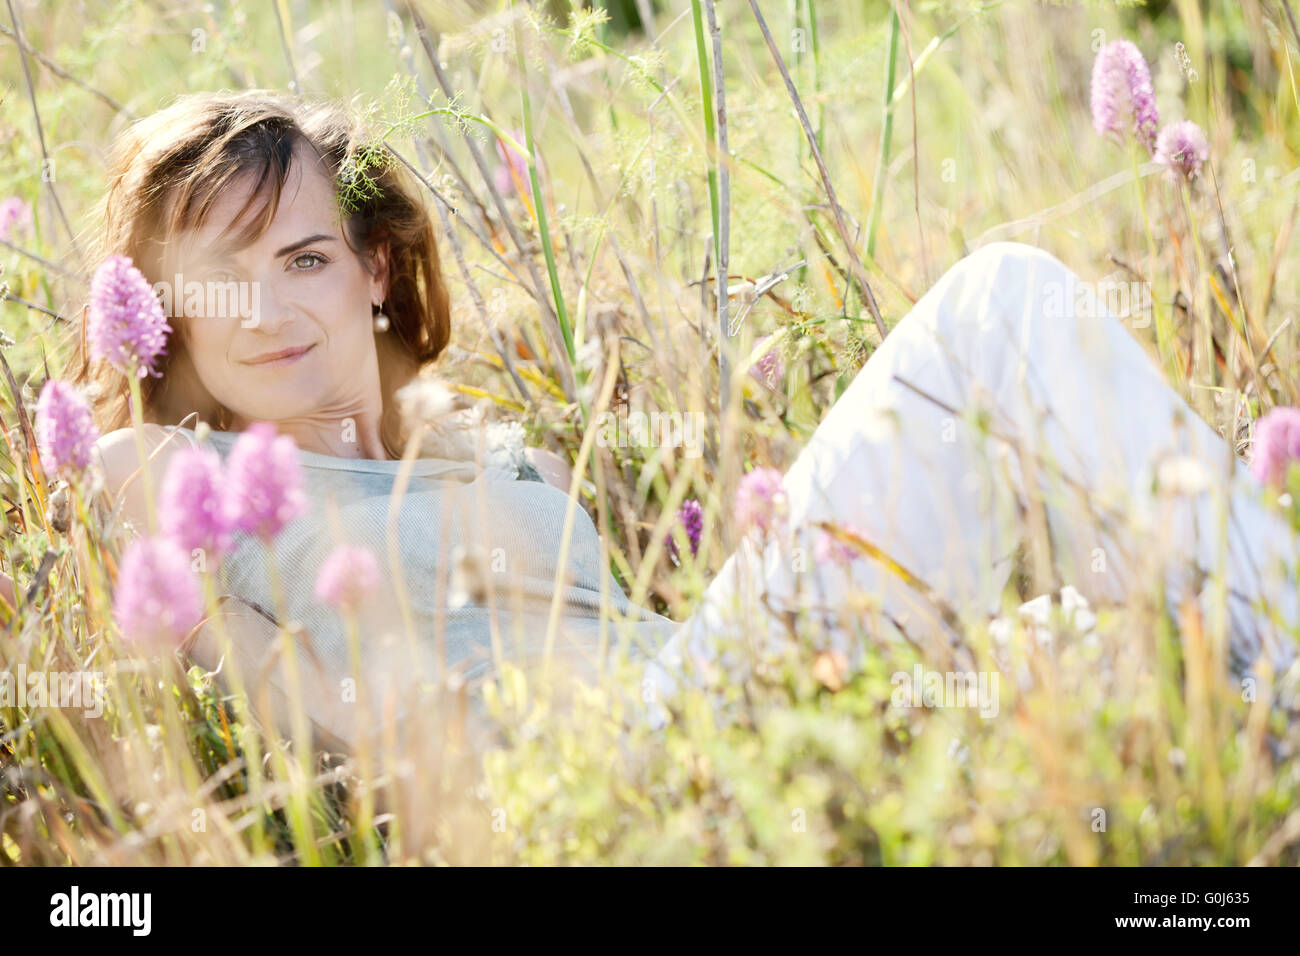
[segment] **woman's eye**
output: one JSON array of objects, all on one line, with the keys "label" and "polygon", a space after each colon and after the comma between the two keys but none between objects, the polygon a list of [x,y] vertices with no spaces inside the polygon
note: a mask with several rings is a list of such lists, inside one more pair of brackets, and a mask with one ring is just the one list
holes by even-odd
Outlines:
[{"label": "woman's eye", "polygon": [[[298,255],[294,258],[293,262],[298,271],[309,271],[328,261],[322,256],[315,253],[306,253]],[[299,265],[305,261],[308,265]]]}]

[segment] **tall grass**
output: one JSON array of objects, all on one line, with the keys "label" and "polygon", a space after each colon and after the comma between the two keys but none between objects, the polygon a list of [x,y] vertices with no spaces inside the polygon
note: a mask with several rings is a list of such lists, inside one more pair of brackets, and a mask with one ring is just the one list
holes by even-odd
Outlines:
[{"label": "tall grass", "polygon": [[[1031,4],[730,4],[677,0],[655,8],[657,36],[614,35],[589,8],[442,0],[417,5],[272,4],[95,7],[76,33],[42,8],[18,3],[0,41],[0,192],[33,203],[34,227],[0,244],[12,386],[3,393],[4,570],[17,582],[16,603],[0,607],[0,656],[7,671],[101,672],[109,689],[105,714],[7,700],[0,709],[0,863],[21,864],[684,862],[1200,864],[1300,862],[1300,761],[1283,678],[1245,700],[1195,610],[1151,602],[1104,610],[1091,637],[1059,622],[1055,654],[1020,641],[1000,716],[890,706],[890,675],[923,660],[910,645],[873,647],[865,672],[843,676],[818,648],[814,625],[763,673],[690,696],[666,731],[639,722],[636,669],[616,662],[609,679],[563,696],[511,666],[486,691],[480,717],[463,687],[426,687],[375,743],[350,754],[286,741],[259,703],[256,673],[241,692],[178,656],[142,661],[123,650],[110,617],[110,594],[127,529],[88,501],[65,503],[39,467],[27,412],[44,377],[65,372],[89,264],[79,259],[86,213],[103,190],[104,148],[129,115],[145,115],[181,91],[262,85],[371,100],[385,141],[421,175],[440,218],[454,303],[454,343],[437,371],[574,464],[578,497],[604,535],[609,567],[633,598],[682,619],[729,550],[727,469],[789,464],[834,399],[941,269],[980,244],[1010,237],[1046,246],[1088,279],[1115,273],[1154,284],[1162,337],[1131,323],[1179,389],[1240,452],[1264,410],[1297,401],[1293,232],[1300,124],[1292,30],[1271,4],[1170,5],[1162,13]],[[1210,133],[1213,174],[1186,192],[1091,133],[1086,88],[1098,35],[1135,39],[1151,61],[1163,111],[1184,109]],[[615,403],[710,416],[704,457],[662,447],[605,447],[591,440],[591,422]],[[706,532],[697,558],[672,559],[664,541],[685,498],[703,502]],[[520,129],[528,182],[501,194],[491,182],[496,136],[506,145]],[[755,342],[777,331],[787,374],[770,390],[746,372]],[[802,260],[803,267],[754,297],[754,282]],[[988,629],[975,622],[968,643],[988,667]],[[1181,39],[1199,76],[1190,82],[1172,52]],[[718,92],[725,94],[726,144],[719,150]]]}]

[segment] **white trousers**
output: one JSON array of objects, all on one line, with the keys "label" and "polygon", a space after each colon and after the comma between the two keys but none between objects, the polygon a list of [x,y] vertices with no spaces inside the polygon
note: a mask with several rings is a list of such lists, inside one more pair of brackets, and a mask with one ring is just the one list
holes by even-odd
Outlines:
[{"label": "white trousers", "polygon": [[[851,646],[850,627],[839,611],[866,595],[878,601],[877,617],[908,634],[959,642],[961,616],[996,613],[1026,527],[1045,530],[1057,586],[1069,583],[1092,602],[1125,602],[1162,580],[1175,608],[1192,595],[1208,616],[1217,608],[1196,569],[1227,577],[1227,629],[1235,666],[1244,674],[1262,653],[1283,670],[1294,658],[1297,605],[1294,575],[1284,571],[1297,556],[1295,537],[1224,440],[1181,399],[1119,319],[1077,292],[1084,283],[1051,254],[1024,244],[1001,242],[982,247],[952,267],[893,330],[838,400],[785,476],[790,531],[783,535],[746,539],[705,592],[698,608],[647,666],[646,685],[671,696],[694,665],[718,666],[717,635],[742,635],[746,642],[789,639],[783,611],[814,609],[800,637]],[[850,528],[880,553],[845,566],[817,558],[817,521]]]}]

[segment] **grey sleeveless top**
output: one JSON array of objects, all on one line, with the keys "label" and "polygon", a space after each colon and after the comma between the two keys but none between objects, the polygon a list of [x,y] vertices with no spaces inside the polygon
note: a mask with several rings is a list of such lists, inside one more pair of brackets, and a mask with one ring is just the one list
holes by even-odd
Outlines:
[{"label": "grey sleeveless top", "polygon": [[[569,495],[541,480],[534,470],[435,458],[415,459],[396,516],[390,518],[401,461],[340,458],[298,450],[311,507],[308,513],[288,523],[269,548],[257,539],[240,534],[221,568],[226,590],[278,617],[284,613],[305,627],[320,663],[336,673],[350,673],[349,643],[344,619],[314,595],[317,573],[328,553],[339,543],[365,546],[375,554],[385,581],[379,597],[367,604],[356,619],[366,665],[410,668],[413,649],[430,679],[445,663],[470,681],[492,668],[494,632],[504,658],[520,664],[536,663],[544,651],[553,598],[558,596],[560,616],[552,645],[553,657],[590,676],[601,642],[611,650],[620,646],[622,632],[634,657],[653,655],[679,625],[672,620],[631,603],[602,559],[596,528],[582,507],[575,505],[563,569],[557,588]],[[239,434],[210,430],[207,442],[225,459]],[[286,605],[278,610],[267,561],[274,560]],[[629,621],[616,630],[613,621]],[[195,433],[180,429],[193,442]]]}]

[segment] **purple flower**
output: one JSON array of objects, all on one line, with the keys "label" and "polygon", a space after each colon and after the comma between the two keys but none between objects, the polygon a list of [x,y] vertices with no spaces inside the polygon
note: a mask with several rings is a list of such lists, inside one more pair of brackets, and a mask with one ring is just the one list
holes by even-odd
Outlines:
[{"label": "purple flower", "polygon": [[381,583],[380,569],[375,556],[368,548],[346,545],[336,546],[321,565],[315,582],[315,593],[318,598],[340,611],[353,611],[374,597],[378,591]]},{"label": "purple flower", "polygon": [[1149,151],[1154,149],[1158,122],[1158,114],[1149,70],[1146,61],[1136,46],[1128,40],[1115,40],[1105,46],[1098,54],[1094,62],[1091,78],[1091,107],[1094,127],[1099,137],[1114,132],[1122,137],[1131,131]]},{"label": "purple flower", "polygon": [[227,517],[233,529],[257,535],[266,540],[273,538],[287,523],[308,511],[308,500],[303,489],[303,477],[296,444],[290,436],[280,436],[270,422],[256,422],[247,428],[234,443],[227,460]]},{"label": "purple flower", "polygon": [[159,504],[159,524],[162,535],[189,554],[198,549],[217,560],[228,551],[232,542],[229,518],[223,496],[225,486],[219,454],[209,448],[185,448],[178,452],[170,463],[162,486]]},{"label": "purple flower", "polygon": [[9,240],[15,236],[18,231],[30,229],[33,223],[33,214],[31,206],[18,196],[12,196],[0,201],[0,239]]},{"label": "purple flower", "polygon": [[750,375],[768,388],[774,391],[779,390],[785,375],[785,364],[782,358],[778,347],[772,347],[749,368]]},{"label": "purple flower", "polygon": [[[678,520],[683,527],[690,543],[692,556],[697,556],[703,528],[703,512],[700,503],[694,499],[687,499],[679,509],[677,514]],[[671,532],[667,539],[670,552],[675,558],[677,554],[676,543]]]},{"label": "purple flower", "polygon": [[1193,121],[1182,121],[1168,125],[1161,130],[1157,140],[1155,159],[1190,181],[1198,175],[1209,153],[1207,140],[1204,131]]},{"label": "purple flower", "polygon": [[[504,197],[516,193],[515,175],[526,191],[529,187],[528,166],[524,156],[498,138],[495,140],[497,152],[502,162],[494,171],[494,184],[498,192]],[[511,134],[518,142],[525,134],[516,130],[511,130]]]},{"label": "purple flower", "polygon": [[1251,463],[1251,470],[1258,480],[1279,489],[1285,488],[1287,472],[1292,462],[1300,461],[1300,408],[1281,406],[1272,409],[1255,424]]},{"label": "purple flower", "polygon": [[76,387],[50,378],[44,385],[37,404],[35,429],[39,455],[45,471],[70,480],[83,472],[91,464],[93,447],[99,436],[88,401]]},{"label": "purple flower", "polygon": [[125,640],[151,648],[179,644],[202,619],[204,607],[198,579],[189,566],[189,555],[179,549],[175,543],[163,538],[136,538],[128,546],[123,557],[115,590],[114,617]]},{"label": "purple flower", "polygon": [[[818,537],[815,547],[815,558],[820,563],[834,563],[847,566],[860,556],[860,551],[850,544],[841,541],[827,531],[823,529]],[[841,530],[861,537],[861,533],[852,523],[841,525]]]},{"label": "purple flower", "polygon": [[160,301],[143,275],[126,256],[115,255],[107,257],[92,278],[87,331],[92,359],[106,359],[124,373],[134,366],[139,377],[155,374],[154,361],[165,352],[167,337],[172,330],[168,324]]},{"label": "purple flower", "polygon": [[779,470],[772,468],[756,468],[743,477],[737,490],[734,505],[735,517],[742,534],[756,527],[763,535],[773,530],[784,520],[788,510],[788,501],[783,486],[783,475]]}]

